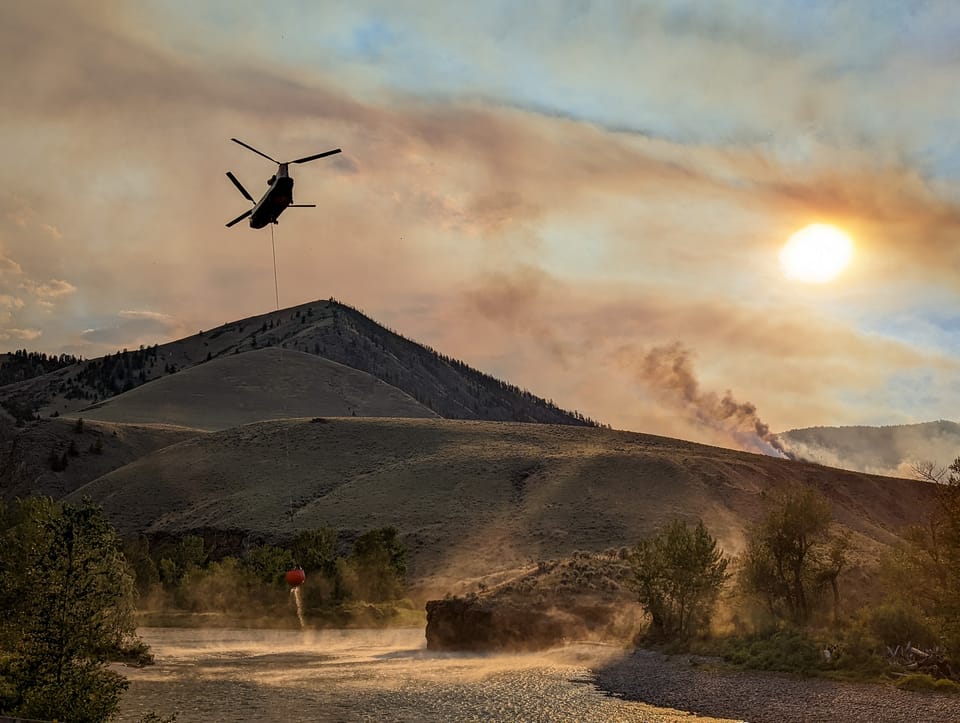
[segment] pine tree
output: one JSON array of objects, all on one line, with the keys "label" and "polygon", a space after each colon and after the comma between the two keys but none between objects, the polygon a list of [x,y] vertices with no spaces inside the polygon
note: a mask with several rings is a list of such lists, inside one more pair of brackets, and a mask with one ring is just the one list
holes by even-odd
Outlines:
[{"label": "pine tree", "polygon": [[78,505],[57,503],[48,497],[19,501],[13,510],[0,515],[0,603],[7,614],[0,618],[0,641],[5,649],[14,651],[3,686],[8,697],[0,700],[1,713],[33,718],[102,721],[111,717],[128,682],[105,667],[107,658],[118,651],[144,647],[135,636],[133,612],[134,589],[114,531],[99,509],[86,500]]}]

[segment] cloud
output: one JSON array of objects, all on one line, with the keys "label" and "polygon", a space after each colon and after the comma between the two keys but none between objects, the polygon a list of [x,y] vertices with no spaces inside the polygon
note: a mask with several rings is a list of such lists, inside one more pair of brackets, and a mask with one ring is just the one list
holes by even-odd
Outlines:
[{"label": "cloud", "polygon": [[176,320],[170,315],[159,312],[143,310],[125,310],[119,312],[118,316],[124,319],[130,319],[145,320],[159,323],[164,325],[171,326],[177,324]]},{"label": "cloud", "polygon": [[34,295],[42,299],[54,299],[73,294],[78,289],[72,284],[64,280],[53,279],[43,282],[25,282],[24,285]]},{"label": "cloud", "polygon": [[25,341],[32,341],[38,338],[43,334],[42,330],[36,329],[29,329],[7,328],[5,329],[0,329],[0,341],[18,340]]},{"label": "cloud", "polygon": [[19,276],[22,272],[22,268],[14,260],[4,256],[0,256],[0,274],[5,274],[11,276]]},{"label": "cloud", "polygon": [[133,348],[141,344],[151,344],[171,340],[186,333],[186,327],[181,321],[168,314],[147,310],[126,310],[118,313],[114,319],[97,328],[89,328],[81,332],[80,337],[84,345],[94,344],[109,347],[121,346]]}]

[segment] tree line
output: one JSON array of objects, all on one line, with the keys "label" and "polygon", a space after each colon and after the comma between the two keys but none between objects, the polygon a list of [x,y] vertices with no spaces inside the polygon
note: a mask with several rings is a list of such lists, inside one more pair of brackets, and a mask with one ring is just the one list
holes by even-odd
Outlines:
[{"label": "tree line", "polygon": [[7,355],[6,359],[0,364],[0,386],[10,384],[40,376],[80,362],[83,358],[67,354],[51,355],[41,352],[33,352],[26,349],[21,349]]},{"label": "tree line", "polygon": [[340,534],[329,528],[305,529],[285,544],[253,544],[237,555],[216,555],[200,535],[186,535],[176,540],[152,541],[143,536],[125,540],[123,549],[144,606],[153,610],[227,613],[237,617],[288,616],[290,600],[284,574],[294,568],[302,568],[309,582],[302,590],[307,617],[315,616],[320,623],[330,619],[341,619],[349,613],[344,608],[355,603],[392,603],[403,599],[406,592],[407,552],[395,527],[384,527],[367,531],[356,537],[348,549],[342,549]]}]

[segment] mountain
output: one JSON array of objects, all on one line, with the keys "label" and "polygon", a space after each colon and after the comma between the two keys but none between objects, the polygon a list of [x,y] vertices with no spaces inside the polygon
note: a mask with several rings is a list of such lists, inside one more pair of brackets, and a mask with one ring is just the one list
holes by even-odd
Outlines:
[{"label": "mountain", "polygon": [[946,467],[960,455],[960,424],[950,421],[940,420],[926,423],[875,427],[868,426],[818,427],[791,430],[776,435],[788,450],[799,458],[831,466],[877,474],[907,477],[914,476],[914,465],[931,462],[937,467]]},{"label": "mountain", "polygon": [[196,436],[147,455],[72,492],[71,499],[87,495],[102,506],[122,533],[145,532],[152,535],[195,533],[244,536],[264,540],[288,539],[303,529],[327,526],[352,534],[388,524],[398,528],[411,553],[410,576],[419,588],[441,593],[493,574],[502,574],[580,550],[599,551],[631,544],[677,516],[693,521],[701,517],[729,553],[742,551],[744,530],[767,511],[770,495],[790,484],[810,485],[828,496],[838,524],[849,531],[859,554],[875,557],[880,548],[895,541],[904,526],[920,522],[932,503],[936,486],[917,481],[879,477],[642,434],[568,426],[419,419],[338,419],[268,421]]},{"label": "mountain", "polygon": [[437,418],[436,414],[405,393],[368,374],[314,355],[271,347],[221,357],[160,378],[96,404],[82,412],[84,419],[132,423],[162,423],[213,431],[262,420],[310,416],[339,416]]},{"label": "mountain", "polygon": [[545,400],[408,339],[380,325],[357,310],[332,299],[310,303],[233,322],[181,340],[131,351],[125,350],[96,359],[86,360],[0,387],[0,406],[21,419],[30,418],[37,411],[41,416],[79,412],[91,404],[208,361],[251,350],[278,347],[316,355],[369,374],[397,388],[443,418],[533,422],[593,426],[597,423],[578,413],[565,411]]}]

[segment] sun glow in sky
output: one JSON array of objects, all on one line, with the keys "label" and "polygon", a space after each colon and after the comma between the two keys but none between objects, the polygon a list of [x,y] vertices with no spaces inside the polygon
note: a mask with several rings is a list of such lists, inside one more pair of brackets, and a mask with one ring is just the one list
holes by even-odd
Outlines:
[{"label": "sun glow in sky", "polygon": [[789,278],[808,283],[823,283],[833,280],[843,272],[849,264],[853,256],[853,243],[849,235],[837,227],[826,224],[812,224],[794,233],[781,250],[780,259],[785,273]]},{"label": "sun glow in sky", "polygon": [[[274,297],[269,231],[223,226],[249,206],[223,174],[230,169],[251,190],[262,191],[272,165],[228,140],[236,136],[277,158],[296,158],[340,146],[342,155],[296,168],[296,201],[319,207],[287,211],[275,229],[281,305],[335,296],[420,342],[616,427],[734,445],[692,411],[729,391],[738,402],[751,402],[773,430],[815,425],[888,424],[956,417],[960,399],[960,290],[960,58],[960,7],[954,2],[748,0],[548,3],[358,0],[349,3],[35,0],[0,4],[0,99],[0,352],[18,348],[90,356],[174,339],[272,309]],[[786,282],[771,248],[813,218],[856,231],[857,252],[845,274],[843,244],[821,232],[784,252],[791,279],[837,280],[812,287]],[[645,362],[656,349],[674,350],[691,377],[679,396],[658,395]]]}]

